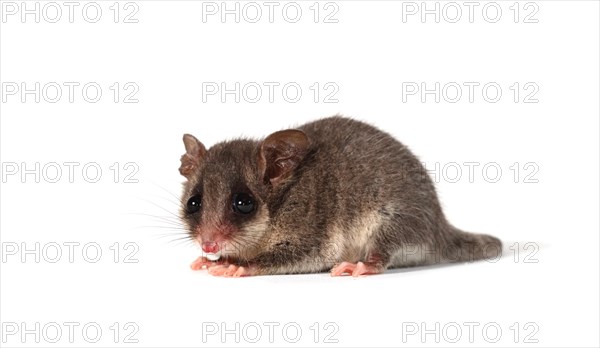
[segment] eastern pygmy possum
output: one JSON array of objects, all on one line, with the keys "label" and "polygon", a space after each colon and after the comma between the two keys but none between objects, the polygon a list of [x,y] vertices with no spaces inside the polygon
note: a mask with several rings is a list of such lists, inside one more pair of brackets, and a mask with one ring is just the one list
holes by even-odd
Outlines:
[{"label": "eastern pygmy possum", "polygon": [[386,133],[368,124],[349,118],[335,116],[308,123],[300,127],[276,132],[261,140],[239,139],[219,143],[208,149],[192,135],[186,134],[183,138],[186,152],[181,158],[180,172],[187,180],[183,187],[181,216],[193,240],[197,242],[205,253],[191,264],[193,270],[207,269],[210,274],[221,276],[239,276],[306,273],[330,271],[332,276],[378,274],[389,268],[423,265],[446,262],[460,262],[499,257],[502,246],[500,240],[489,235],[468,233],[452,226],[444,216],[432,181],[422,164],[408,148]]}]

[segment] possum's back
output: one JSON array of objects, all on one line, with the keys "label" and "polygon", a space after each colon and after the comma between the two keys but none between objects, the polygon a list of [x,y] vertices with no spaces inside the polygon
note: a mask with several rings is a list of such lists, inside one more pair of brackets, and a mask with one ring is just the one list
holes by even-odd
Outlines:
[{"label": "possum's back", "polygon": [[432,184],[422,165],[409,149],[387,133],[365,123],[348,118],[335,116],[309,123],[299,128],[306,133],[317,150],[317,166],[326,166],[320,169],[335,176],[348,185],[358,189],[357,185],[370,189],[376,188],[379,193],[392,193],[398,190],[407,191],[414,189],[433,189]]}]

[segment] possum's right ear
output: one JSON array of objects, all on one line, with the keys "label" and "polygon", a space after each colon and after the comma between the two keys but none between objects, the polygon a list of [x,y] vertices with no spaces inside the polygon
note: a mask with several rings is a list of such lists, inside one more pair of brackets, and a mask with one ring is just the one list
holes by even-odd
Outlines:
[{"label": "possum's right ear", "polygon": [[273,185],[277,185],[292,175],[293,172],[304,158],[308,151],[309,147],[309,140],[305,133],[299,130],[292,129],[288,129],[271,134],[263,141],[260,147],[259,160],[259,169],[265,183],[270,183]]},{"label": "possum's right ear", "polygon": [[189,134],[184,134],[183,138],[184,146],[185,144],[186,153],[181,156],[181,165],[179,169],[180,174],[184,176],[189,179],[192,174],[200,164],[206,153],[206,149],[203,144],[199,141],[193,136]]}]

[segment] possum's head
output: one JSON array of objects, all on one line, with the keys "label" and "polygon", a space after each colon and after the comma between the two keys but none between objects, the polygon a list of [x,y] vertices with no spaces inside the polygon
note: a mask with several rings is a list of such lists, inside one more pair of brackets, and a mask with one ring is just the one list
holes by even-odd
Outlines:
[{"label": "possum's head", "polygon": [[265,244],[266,232],[270,225],[270,202],[275,192],[293,177],[294,172],[298,167],[308,151],[309,141],[305,134],[298,130],[285,130],[272,134],[262,141],[236,140],[216,144],[208,150],[194,136],[187,134],[183,137],[186,152],[181,158],[180,172],[187,180],[184,184],[182,199],[181,216],[186,225],[191,236],[200,246],[205,253],[249,259],[262,251]]}]

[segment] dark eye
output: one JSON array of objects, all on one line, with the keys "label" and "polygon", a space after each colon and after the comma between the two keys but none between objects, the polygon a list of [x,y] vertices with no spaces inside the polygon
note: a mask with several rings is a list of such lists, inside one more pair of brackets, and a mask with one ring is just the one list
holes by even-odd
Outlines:
[{"label": "dark eye", "polygon": [[254,211],[255,207],[255,201],[253,197],[248,194],[244,193],[238,193],[233,195],[233,208],[235,212],[243,214],[248,214]]},{"label": "dark eye", "polygon": [[199,211],[201,207],[201,196],[199,195],[194,195],[188,200],[186,205],[187,209],[187,212],[191,214]]}]

